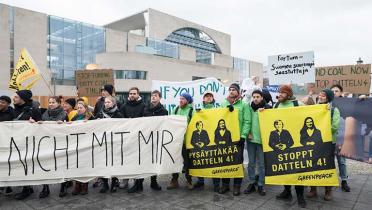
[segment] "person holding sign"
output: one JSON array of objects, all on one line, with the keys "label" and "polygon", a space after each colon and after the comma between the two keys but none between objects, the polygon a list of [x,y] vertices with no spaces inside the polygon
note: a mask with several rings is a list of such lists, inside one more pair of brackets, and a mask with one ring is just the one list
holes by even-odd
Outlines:
[{"label": "person holding sign", "polygon": [[259,90],[252,91],[252,97],[253,101],[251,102],[252,122],[252,126],[251,131],[248,137],[247,145],[248,159],[249,157],[248,170],[249,184],[247,188],[244,192],[245,194],[249,194],[255,191],[255,183],[256,181],[255,176],[256,160],[258,159],[259,170],[258,183],[257,181],[258,189],[258,193],[262,196],[267,195],[264,189],[265,169],[264,154],[263,150],[261,137],[259,123],[258,111],[264,109],[271,109],[272,107],[265,101],[263,92]]},{"label": "person holding sign", "polygon": [[[177,115],[186,116],[187,118],[187,122],[189,123],[192,117],[193,113],[193,105],[192,107],[193,100],[192,96],[189,93],[185,92],[180,95],[180,99],[179,106],[176,107],[173,112],[172,115]],[[190,175],[189,176],[188,165],[188,160],[187,155],[186,148],[185,144],[183,144],[182,153],[182,155],[184,159],[184,167],[185,175],[187,182],[187,186],[189,190],[193,190],[192,179]],[[173,175],[172,173],[172,178],[170,183],[167,188],[168,190],[175,189],[179,187],[178,178],[179,178],[179,174],[178,173],[174,173]]]},{"label": "person holding sign", "polygon": [[77,111],[75,109],[76,103],[76,99],[74,98],[69,98],[65,100],[64,100],[63,104],[63,108],[67,115],[67,121],[71,121],[71,120],[77,113]]},{"label": "person holding sign", "polygon": [[[282,85],[279,89],[278,101],[274,106],[274,108],[285,108],[301,106],[303,105],[301,102],[297,101],[293,95],[293,91],[290,85]],[[302,186],[296,185],[295,188],[297,196],[298,204],[300,207],[305,208],[306,206],[306,202],[304,198],[304,186]],[[276,196],[277,199],[286,200],[290,200],[292,199],[291,186],[289,185],[285,185],[284,187],[284,191],[280,193],[280,194]],[[288,147],[289,145],[285,146]]]},{"label": "person holding sign", "polygon": [[[230,111],[234,111],[234,109],[238,109],[238,115],[240,131],[240,137],[239,146],[244,149],[244,144],[250,132],[251,128],[251,111],[246,103],[242,99],[240,92],[240,87],[237,83],[232,83],[229,88],[229,95],[221,105],[221,107],[227,107]],[[242,182],[242,178],[234,178],[233,195],[235,196],[239,196]],[[222,179],[222,186],[219,191],[220,194],[224,194],[230,190],[229,188],[230,178]]]},{"label": "person holding sign", "polygon": [[[339,175],[341,179],[341,189],[345,192],[350,192],[351,189],[350,188],[348,185],[347,180],[348,179],[347,172],[346,158],[345,157],[340,155],[338,151],[336,154],[337,164],[338,162]],[[341,85],[335,84],[333,85],[332,85],[330,89],[333,91],[335,97],[343,97],[343,88]],[[343,142],[343,140],[345,133],[344,134],[345,126],[345,120],[342,118],[340,118],[340,127],[339,131],[343,131],[338,133],[337,138],[341,138],[342,140],[339,142]],[[341,150],[341,145],[336,145],[338,150]]]},{"label": "person holding sign", "polygon": [[[161,92],[157,90],[153,90],[151,94],[150,104],[146,107],[144,113],[144,117],[160,116],[164,116],[168,115],[168,112],[160,102],[160,101],[162,97]],[[151,182],[150,186],[153,190],[158,191],[159,191],[163,188],[158,184],[157,179],[157,175],[153,175],[155,176],[151,176]]]},{"label": "person holding sign", "polygon": [[[18,90],[20,91],[16,91],[16,93],[13,98],[14,109],[15,113],[14,118],[15,116],[14,121],[26,120],[32,122],[36,122],[41,120],[41,114],[39,109],[34,107],[32,97],[32,91],[28,90]],[[22,190],[22,192],[15,194],[15,199],[20,200],[22,200],[28,197],[34,192],[32,187],[30,186],[24,186]]]},{"label": "person holding sign", "polygon": [[[337,133],[339,128],[340,120],[340,113],[337,107],[332,107],[332,102],[334,98],[334,92],[330,89],[323,89],[319,94],[318,99],[318,103],[321,104],[328,104],[329,107],[331,112],[331,124],[332,138],[332,142],[334,146],[333,151],[335,147],[337,137]],[[325,191],[324,200],[327,201],[331,201],[332,199],[332,194],[331,196],[332,191],[332,187],[328,186],[329,187],[325,187]],[[312,186],[310,191],[307,195],[307,197],[312,198],[317,196],[317,188],[313,186]],[[334,156],[333,159],[331,160],[334,160]],[[334,154],[334,152],[331,153]]]}]

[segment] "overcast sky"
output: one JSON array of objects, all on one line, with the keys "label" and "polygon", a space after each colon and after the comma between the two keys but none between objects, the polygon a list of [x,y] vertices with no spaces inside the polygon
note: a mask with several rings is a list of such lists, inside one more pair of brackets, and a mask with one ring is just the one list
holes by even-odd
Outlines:
[{"label": "overcast sky", "polygon": [[24,8],[49,14],[99,25],[103,25],[146,9],[151,8],[230,34],[232,43],[232,56],[239,57],[260,62],[266,65],[268,55],[308,51],[314,50],[316,66],[354,64],[360,56],[365,63],[372,63],[372,1],[368,0],[235,0],[223,1],[219,0],[130,0],[33,0],[0,0],[1,3]]}]

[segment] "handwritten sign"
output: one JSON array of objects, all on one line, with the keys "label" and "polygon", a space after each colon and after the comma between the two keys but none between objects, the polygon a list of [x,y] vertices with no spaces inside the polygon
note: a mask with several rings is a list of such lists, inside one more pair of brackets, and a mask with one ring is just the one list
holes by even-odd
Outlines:
[{"label": "handwritten sign", "polygon": [[313,50],[309,52],[305,52],[289,54],[285,54],[269,56],[268,61],[268,66],[269,84],[272,85],[292,84],[309,83],[314,83],[315,79],[314,54]]},{"label": "handwritten sign", "polygon": [[101,95],[101,89],[103,85],[108,84],[114,85],[113,69],[107,69],[105,70],[79,70],[75,72],[76,80],[76,86],[78,87],[79,93],[80,95],[85,96],[97,96]]}]

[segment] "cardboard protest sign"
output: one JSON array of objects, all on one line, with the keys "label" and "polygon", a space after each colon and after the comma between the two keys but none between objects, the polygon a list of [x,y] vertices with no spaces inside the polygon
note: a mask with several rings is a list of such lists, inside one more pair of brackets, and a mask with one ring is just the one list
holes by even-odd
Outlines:
[{"label": "cardboard protest sign", "polygon": [[371,74],[371,64],[360,64],[358,65],[332,66],[324,67],[320,67],[316,68],[316,72],[315,91],[318,92],[323,89],[328,88],[334,84],[338,84],[342,86],[345,92],[348,92],[354,94],[369,94],[371,81],[370,72]]},{"label": "cardboard protest sign", "polygon": [[174,108],[179,104],[179,98],[182,93],[187,92],[193,97],[194,101],[195,108],[199,108],[202,107],[202,96],[206,91],[210,91],[214,94],[214,98],[216,102],[217,107],[222,103],[227,96],[228,92],[228,87],[225,87],[223,83],[214,78],[206,78],[208,79],[194,80],[196,81],[178,82],[161,81],[153,80],[152,83],[152,90],[158,90],[161,92],[162,96],[161,102],[170,113],[171,113]]},{"label": "cardboard protest sign", "polygon": [[37,66],[36,64],[28,52],[24,47],[21,51],[19,59],[15,67],[15,69],[9,83],[9,89],[15,90],[30,89],[39,80],[41,76]]},{"label": "cardboard protest sign", "polygon": [[100,96],[101,94],[101,88],[106,84],[110,84],[114,86],[114,82],[113,71],[112,69],[106,69],[104,70],[81,70],[75,71],[76,81],[76,85],[81,96]]},{"label": "cardboard protest sign", "polygon": [[334,144],[332,144],[331,123],[331,115],[326,105],[313,105],[311,106],[303,106],[291,108],[275,109],[266,110],[259,113],[259,118],[265,162],[265,183],[277,185],[296,185],[319,186],[338,186],[338,178],[335,167],[334,158]]},{"label": "cardboard protest sign", "polygon": [[372,114],[371,110],[372,104],[372,98],[362,100],[355,98],[334,98],[333,105],[337,107],[340,111],[341,118],[340,121],[340,127],[337,138],[337,150],[336,150],[339,154],[348,158],[372,164]]},{"label": "cardboard protest sign", "polygon": [[237,145],[240,139],[240,131],[238,117],[238,111],[231,112],[225,108],[219,108],[217,109],[205,109],[195,113],[187,128],[186,137],[186,145],[189,171],[190,175],[198,177],[221,178],[225,178],[244,177],[243,164],[243,149]]},{"label": "cardboard protest sign", "polygon": [[54,122],[45,122],[41,124],[25,122],[0,122],[0,129],[0,186],[15,186],[45,184],[57,183],[72,179],[78,180],[97,177],[106,177],[139,178],[159,174],[168,174],[181,172],[183,165],[183,159],[181,153],[185,131],[187,125],[186,118],[181,116],[164,116],[158,117],[127,119],[103,119],[84,122],[75,122],[71,124],[58,124]]},{"label": "cardboard protest sign", "polygon": [[269,84],[272,85],[293,84],[308,83],[314,83],[315,79],[314,54],[313,50],[309,52],[305,52],[288,54],[274,55],[268,57],[268,68],[267,72],[269,77]]}]

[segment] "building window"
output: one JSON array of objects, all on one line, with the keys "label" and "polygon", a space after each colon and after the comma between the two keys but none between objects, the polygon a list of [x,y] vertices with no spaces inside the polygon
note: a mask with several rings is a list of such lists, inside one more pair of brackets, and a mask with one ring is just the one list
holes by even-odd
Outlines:
[{"label": "building window", "polygon": [[115,70],[115,79],[133,79],[142,80],[146,80],[147,76],[147,72],[146,71],[130,70]]},{"label": "building window", "polygon": [[213,53],[209,51],[204,50],[196,49],[196,62],[201,63],[208,64],[212,64],[212,59]]},{"label": "building window", "polygon": [[101,27],[53,16],[48,16],[48,23],[48,67],[52,70],[54,79],[51,81],[61,85],[75,85],[75,70],[82,69],[89,63],[95,63],[95,54],[105,52],[105,29]]},{"label": "building window", "polygon": [[[152,38],[147,38],[147,44],[146,42],[147,47],[148,47],[154,50],[154,54],[162,56],[174,58],[178,59],[179,57],[179,48],[177,44],[171,43],[166,41],[156,40]],[[153,54],[152,52],[151,54]]]},{"label": "building window", "polygon": [[239,71],[239,80],[242,81],[244,79],[249,77],[249,61],[244,59],[233,57],[233,69],[234,69]]}]

